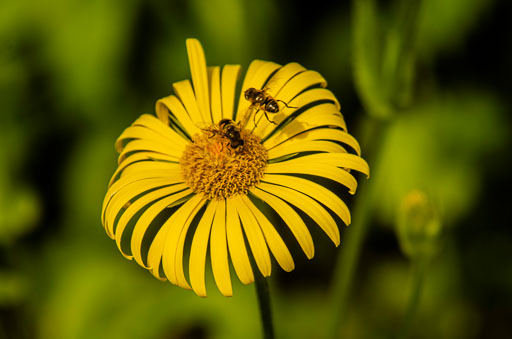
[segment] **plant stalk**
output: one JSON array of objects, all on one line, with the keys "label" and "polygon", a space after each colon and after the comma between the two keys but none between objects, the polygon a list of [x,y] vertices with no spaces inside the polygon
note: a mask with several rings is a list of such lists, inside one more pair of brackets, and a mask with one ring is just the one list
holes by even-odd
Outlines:
[{"label": "plant stalk", "polygon": [[269,285],[267,279],[259,274],[255,274],[255,283],[262,324],[264,337],[266,339],[274,339],[274,332],[272,319],[271,308],[270,296]]},{"label": "plant stalk", "polygon": [[397,338],[404,339],[408,337],[411,329],[419,307],[420,299],[424,281],[426,266],[425,260],[418,259],[412,263],[412,273],[411,290],[409,299],[402,326]]}]

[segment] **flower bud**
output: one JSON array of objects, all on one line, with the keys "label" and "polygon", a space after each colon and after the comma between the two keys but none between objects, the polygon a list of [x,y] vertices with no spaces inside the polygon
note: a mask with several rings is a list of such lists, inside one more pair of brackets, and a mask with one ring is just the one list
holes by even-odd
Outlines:
[{"label": "flower bud", "polygon": [[398,211],[397,232],[400,245],[403,252],[412,259],[429,259],[435,254],[437,245],[437,239],[441,229],[441,222],[438,210],[434,204],[425,193],[419,190],[413,190],[404,197]]}]

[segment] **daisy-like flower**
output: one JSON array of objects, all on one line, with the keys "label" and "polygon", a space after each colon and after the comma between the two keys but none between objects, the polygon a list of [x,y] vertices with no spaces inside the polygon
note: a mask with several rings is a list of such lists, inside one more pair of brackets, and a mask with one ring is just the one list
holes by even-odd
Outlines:
[{"label": "daisy-like flower", "polygon": [[[206,296],[205,272],[208,249],[215,283],[223,295],[232,296],[229,258],[240,281],[245,284],[253,282],[258,269],[265,278],[271,274],[271,254],[284,271],[294,270],[294,261],[282,236],[283,232],[291,232],[308,258],[314,257],[314,245],[308,226],[320,227],[337,247],[340,242],[338,224],[350,224],[350,213],[345,203],[325,183],[341,184],[354,194],[357,184],[351,169],[369,175],[368,165],[360,156],[360,148],[356,139],[348,134],[338,100],[326,87],[326,82],[320,74],[293,62],[284,66],[271,62],[256,60],[251,63],[243,82],[236,109],[235,104],[240,65],[207,67],[203,50],[198,40],[188,39],[187,45],[192,81],[186,80],[173,84],[174,94],[156,101],[156,116],[144,114],[122,133],[115,145],[119,153],[118,166],[111,180],[102,208],[102,222],[108,235],[115,240],[122,254],[147,269],[157,278],[193,291],[200,296]],[[251,255],[256,265],[251,265]],[[259,94],[261,101],[252,94]]]}]

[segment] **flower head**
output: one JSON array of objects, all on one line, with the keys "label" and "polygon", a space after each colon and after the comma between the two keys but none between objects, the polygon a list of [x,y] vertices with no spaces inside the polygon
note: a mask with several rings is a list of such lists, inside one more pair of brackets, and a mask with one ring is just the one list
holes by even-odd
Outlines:
[{"label": "flower head", "polygon": [[[187,44],[192,79],[173,84],[174,94],[159,100],[156,105],[156,117],[144,114],[122,133],[115,145],[119,153],[118,166],[111,180],[102,208],[102,221],[108,235],[115,240],[122,254],[147,269],[157,277],[206,297],[205,270],[208,247],[214,279],[222,295],[231,296],[232,292],[229,258],[240,281],[245,284],[254,282],[254,273],[249,257],[249,250],[257,267],[263,276],[271,275],[271,254],[285,271],[294,270],[294,261],[280,233],[269,219],[279,220],[289,229],[308,258],[314,257],[314,245],[304,215],[321,228],[337,246],[340,241],[338,226],[341,222],[350,224],[350,213],[344,202],[331,190],[321,184],[327,180],[343,185],[354,194],[357,184],[351,170],[369,174],[368,164],[361,158],[358,142],[347,132],[337,99],[325,88],[326,82],[320,74],[293,63],[282,66],[275,63],[257,60],[252,62],[244,79],[235,110],[236,85],[240,72],[239,65],[207,67],[203,50],[198,40],[188,39]],[[188,275],[183,263],[188,263]]]}]

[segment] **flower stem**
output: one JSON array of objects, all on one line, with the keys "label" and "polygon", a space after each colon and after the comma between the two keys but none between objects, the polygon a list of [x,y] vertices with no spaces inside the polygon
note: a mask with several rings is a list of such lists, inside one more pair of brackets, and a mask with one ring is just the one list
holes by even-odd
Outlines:
[{"label": "flower stem", "polygon": [[397,338],[404,339],[408,337],[411,328],[418,309],[419,305],[420,298],[423,285],[426,267],[426,261],[418,259],[412,263],[412,273],[411,290],[409,299],[401,330],[398,334]]},{"label": "flower stem", "polygon": [[260,311],[264,337],[266,339],[274,339],[274,334],[272,318],[271,310],[270,297],[269,287],[267,279],[259,274],[255,274],[255,282],[258,300]]}]

